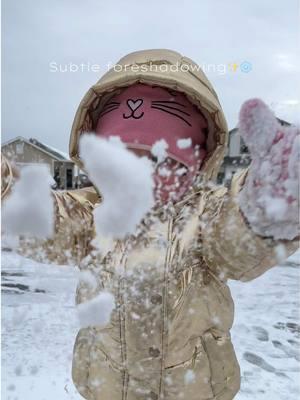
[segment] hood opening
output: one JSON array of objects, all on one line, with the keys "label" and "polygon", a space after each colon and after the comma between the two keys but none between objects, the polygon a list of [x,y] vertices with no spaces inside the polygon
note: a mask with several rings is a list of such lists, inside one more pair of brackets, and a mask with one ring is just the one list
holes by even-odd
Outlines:
[{"label": "hood opening", "polygon": [[[208,153],[201,169],[204,180],[215,179],[217,175],[225,153],[228,133],[227,126],[217,95],[201,69],[195,71],[196,64],[175,52],[168,50],[147,50],[130,54],[119,61],[116,65],[135,66],[140,70],[127,68],[119,72],[113,68],[104,75],[86,94],[80,104],[75,117],[70,138],[70,155],[73,161],[81,168],[83,167],[78,151],[79,137],[86,132],[94,132],[102,109],[110,100],[114,96],[125,88],[137,83],[167,88],[184,94],[191,103],[195,105],[204,116],[208,123],[208,130],[207,147]],[[188,65],[193,66],[192,71],[174,71],[169,68],[176,65]],[[166,72],[156,71],[151,70],[151,62],[166,66],[170,69]]]}]

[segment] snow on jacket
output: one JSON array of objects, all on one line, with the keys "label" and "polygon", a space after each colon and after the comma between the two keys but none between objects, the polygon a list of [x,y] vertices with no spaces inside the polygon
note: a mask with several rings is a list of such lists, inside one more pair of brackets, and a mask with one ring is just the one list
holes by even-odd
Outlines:
[{"label": "snow on jacket", "polygon": [[37,246],[25,246],[27,254],[36,257],[38,252],[53,261],[63,263],[76,262],[82,271],[89,270],[94,276],[98,285],[92,288],[82,281],[77,288],[77,304],[92,298],[105,288],[114,294],[117,303],[109,324],[105,328],[89,327],[80,330],[75,342],[72,373],[75,385],[84,398],[91,400],[214,400],[232,400],[240,387],[240,371],[230,337],[234,314],[234,306],[227,283],[228,279],[247,281],[255,278],[276,264],[275,245],[284,244],[289,255],[298,245],[292,242],[278,242],[254,234],[240,212],[236,199],[245,179],[247,170],[234,178],[230,189],[210,184],[209,180],[215,179],[222,162],[227,142],[227,127],[216,93],[200,68],[189,59],[175,52],[166,50],[150,50],[133,53],[120,60],[117,68],[110,70],[88,92],[80,104],[74,120],[70,143],[70,154],[77,165],[82,166],[78,151],[78,143],[81,133],[94,130],[101,109],[117,90],[137,82],[159,85],[183,92],[204,113],[209,123],[208,149],[210,156],[202,168],[203,178],[202,185],[191,192],[167,213],[153,209],[154,222],[145,228],[143,235],[115,242],[110,252],[101,258],[92,241],[95,237],[92,212],[95,207],[101,206],[101,199],[94,188],[63,192],[53,192],[56,208],[56,234],[54,238]]}]

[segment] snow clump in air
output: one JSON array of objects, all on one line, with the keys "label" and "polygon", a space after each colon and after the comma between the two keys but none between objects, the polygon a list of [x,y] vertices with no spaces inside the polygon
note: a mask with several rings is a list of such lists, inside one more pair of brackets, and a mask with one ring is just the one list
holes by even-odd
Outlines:
[{"label": "snow clump in air", "polygon": [[180,149],[186,149],[191,147],[192,145],[192,140],[191,138],[188,138],[184,139],[178,139],[177,142],[177,147]]},{"label": "snow clump in air", "polygon": [[42,238],[51,237],[54,229],[54,206],[51,194],[51,186],[54,182],[46,165],[39,164],[25,167],[20,171],[20,178],[15,184],[10,195],[3,203],[2,217],[3,229],[7,234],[14,235],[25,235]]},{"label": "snow clump in air", "polygon": [[155,157],[157,158],[157,162],[160,163],[166,159],[167,155],[168,144],[164,139],[160,139],[154,143],[151,149],[151,154]]},{"label": "snow clump in air", "polygon": [[99,206],[95,208],[94,215],[96,230],[99,235],[107,236],[116,239],[122,239],[128,234],[133,234],[137,226],[154,205],[153,186],[153,170],[151,161],[145,157],[138,157],[132,152],[126,149],[125,145],[120,145],[120,140],[111,140],[101,139],[91,134],[84,134],[80,142],[80,155],[84,162],[85,167],[90,179],[100,192],[103,200]]}]

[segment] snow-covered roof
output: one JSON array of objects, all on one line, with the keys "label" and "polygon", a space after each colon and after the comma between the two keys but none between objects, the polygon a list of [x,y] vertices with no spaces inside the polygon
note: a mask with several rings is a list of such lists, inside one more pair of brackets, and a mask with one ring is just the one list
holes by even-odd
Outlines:
[{"label": "snow-covered roof", "polygon": [[70,160],[69,154],[60,150],[59,150],[56,148],[52,146],[47,145],[48,148],[55,152],[59,154],[67,160]]},{"label": "snow-covered roof", "polygon": [[34,144],[40,148],[44,149],[49,152],[56,156],[58,156],[64,160],[69,161],[70,161],[69,155],[68,154],[57,149],[52,146],[48,145],[45,144],[41,142],[34,138],[30,138],[29,141],[32,144]]}]

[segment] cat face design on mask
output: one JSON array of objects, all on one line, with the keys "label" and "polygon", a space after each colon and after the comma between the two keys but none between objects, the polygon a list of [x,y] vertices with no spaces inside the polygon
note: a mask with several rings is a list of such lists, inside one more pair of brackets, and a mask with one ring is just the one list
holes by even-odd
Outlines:
[{"label": "cat face design on mask", "polygon": [[[200,167],[202,162],[206,155],[207,121],[196,106],[191,103],[184,94],[161,87],[141,84],[135,84],[126,88],[109,100],[101,111],[95,133],[101,137],[117,136],[133,151],[137,154],[151,157],[151,149],[154,143],[162,139],[167,143],[167,159],[159,167],[165,171],[164,176],[156,175],[155,179],[158,187],[164,188],[163,191],[176,193],[175,197],[181,196],[191,184]],[[187,147],[178,146],[178,140],[189,139],[191,145]],[[183,171],[182,167],[186,169],[185,173],[178,174],[178,170]]]}]

